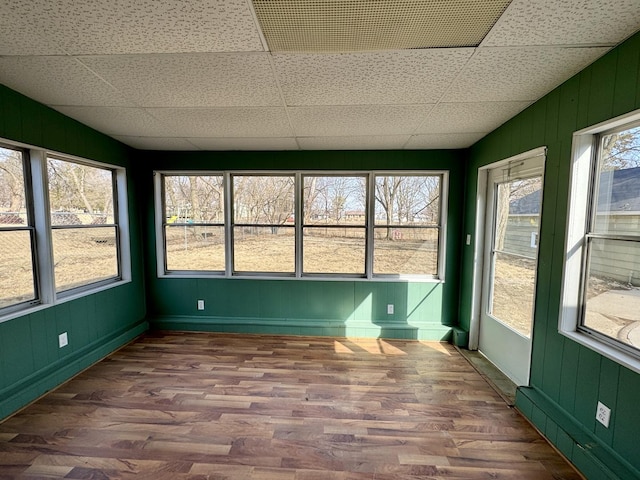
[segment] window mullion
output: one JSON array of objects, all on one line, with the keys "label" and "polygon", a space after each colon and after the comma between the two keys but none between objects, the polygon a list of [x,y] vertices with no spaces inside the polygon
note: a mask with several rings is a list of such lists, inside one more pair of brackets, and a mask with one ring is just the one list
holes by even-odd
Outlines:
[{"label": "window mullion", "polygon": [[294,215],[295,235],[294,233],[295,243],[295,278],[301,278],[302,274],[303,248],[302,242],[303,234],[302,224],[303,222],[303,178],[301,172],[295,172],[295,178]]},{"label": "window mullion", "polygon": [[41,150],[31,150],[30,159],[33,196],[33,222],[35,229],[37,267],[41,303],[50,304],[54,302],[56,298],[54,274],[54,264],[52,238],[50,234],[51,230],[51,222],[49,212],[49,193],[47,175],[47,166],[46,153]]},{"label": "window mullion", "polygon": [[367,176],[366,194],[367,194],[365,209],[365,226],[366,230],[365,237],[365,275],[367,279],[371,279],[373,276],[374,243],[375,210],[375,175],[372,171]]},{"label": "window mullion", "polygon": [[233,208],[234,200],[233,177],[229,172],[225,172],[223,176],[224,202],[225,244],[225,277],[231,277],[233,273],[234,263],[233,265],[234,247],[233,243],[234,241],[233,229],[234,231],[233,216],[234,215]]}]

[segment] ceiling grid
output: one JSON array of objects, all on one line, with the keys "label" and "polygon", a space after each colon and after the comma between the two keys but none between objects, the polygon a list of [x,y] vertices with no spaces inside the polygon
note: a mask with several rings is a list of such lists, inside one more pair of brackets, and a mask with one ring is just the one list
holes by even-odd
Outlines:
[{"label": "ceiling grid", "polygon": [[436,149],[468,147],[640,29],[639,0],[261,0],[59,0],[5,0],[0,3],[0,82],[133,147],[154,150]]}]

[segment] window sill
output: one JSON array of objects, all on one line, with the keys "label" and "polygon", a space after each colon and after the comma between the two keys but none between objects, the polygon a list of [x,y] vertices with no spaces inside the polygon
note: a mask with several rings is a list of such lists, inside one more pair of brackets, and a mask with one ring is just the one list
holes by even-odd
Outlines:
[{"label": "window sill", "polygon": [[341,282],[345,281],[352,282],[375,282],[398,283],[427,283],[444,284],[445,280],[427,276],[408,275],[392,276],[379,276],[368,278],[361,276],[337,276],[318,274],[306,275],[301,277],[297,277],[293,275],[245,274],[237,274],[229,276],[222,274],[198,272],[191,273],[174,271],[157,276],[158,279],[210,279],[214,280],[225,279],[252,280],[261,280],[320,281]]},{"label": "window sill", "polygon": [[99,285],[99,286],[68,295],[57,299],[54,302],[40,303],[32,305],[26,305],[22,308],[9,312],[4,315],[0,315],[0,323],[4,322],[38,312],[38,311],[71,301],[107,290],[113,288],[125,285],[132,282],[130,279],[119,279],[108,283]]}]

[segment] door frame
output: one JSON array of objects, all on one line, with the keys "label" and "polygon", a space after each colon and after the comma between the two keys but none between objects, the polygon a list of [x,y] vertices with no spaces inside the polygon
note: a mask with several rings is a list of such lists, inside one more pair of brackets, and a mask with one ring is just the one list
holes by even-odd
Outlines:
[{"label": "door frame", "polygon": [[478,350],[480,329],[480,322],[482,310],[482,294],[484,278],[484,258],[486,244],[485,240],[486,234],[485,227],[486,223],[488,191],[488,177],[489,171],[514,162],[538,156],[544,156],[546,161],[547,146],[543,146],[522,153],[478,168],[478,173],[476,195],[475,236],[473,255],[473,283],[471,301],[471,312],[468,350]]}]

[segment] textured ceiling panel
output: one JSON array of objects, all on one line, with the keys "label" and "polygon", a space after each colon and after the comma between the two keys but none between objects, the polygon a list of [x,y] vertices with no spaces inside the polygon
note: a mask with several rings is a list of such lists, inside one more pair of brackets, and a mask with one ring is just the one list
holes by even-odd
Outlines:
[{"label": "textured ceiling panel", "polygon": [[0,2],[0,55],[61,55],[65,53],[63,49],[55,44],[44,35],[39,32],[27,27],[28,18],[16,15],[9,7],[5,1]]},{"label": "textured ceiling panel", "polygon": [[409,138],[409,135],[399,135],[397,136],[358,136],[350,137],[346,136],[342,137],[338,136],[328,137],[302,137],[298,138],[298,142],[302,150],[377,150],[402,149]]},{"label": "textured ceiling panel", "polygon": [[483,46],[563,45],[614,45],[635,32],[640,24],[640,2],[636,0],[579,0],[569,1],[547,0],[514,0],[481,44]]},{"label": "textured ceiling panel", "polygon": [[197,150],[196,146],[182,138],[160,137],[142,137],[118,135],[113,135],[113,138],[120,141],[125,144],[137,149],[148,150],[160,150],[183,151],[188,151]]},{"label": "textured ceiling panel", "polygon": [[139,106],[158,107],[242,106],[276,106],[282,103],[279,91],[271,70],[268,54],[209,54],[96,56],[80,57],[82,61],[117,88]]},{"label": "textured ceiling panel", "polygon": [[308,52],[328,52],[477,46],[508,5],[511,0],[382,0],[253,0],[255,10],[271,51]]},{"label": "textured ceiling panel", "polygon": [[301,137],[322,136],[350,136],[373,135],[397,135],[412,132],[417,128],[433,106],[429,105],[405,106],[365,105],[367,106],[337,106],[297,107],[289,108],[289,112],[296,135]]},{"label": "textured ceiling panel", "polygon": [[265,150],[273,151],[286,150],[298,150],[298,145],[294,138],[281,138],[273,137],[271,138],[188,138],[189,142],[204,150],[229,151],[230,150],[250,150],[254,151]]},{"label": "textured ceiling panel", "polygon": [[444,96],[442,102],[514,101],[531,101],[539,98],[605,53],[608,48],[570,48],[548,47],[516,47],[512,48],[480,48],[470,61]]},{"label": "textured ceiling panel", "polygon": [[110,135],[147,136],[159,137],[167,135],[171,137],[171,130],[153,117],[142,108],[109,107],[58,106],[56,110],[89,126],[97,130]]},{"label": "textured ceiling panel", "polygon": [[436,134],[416,135],[411,137],[409,141],[405,146],[406,149],[448,149],[465,148],[469,147],[486,135],[485,133],[451,133],[447,134]]},{"label": "textured ceiling panel", "polygon": [[446,49],[344,54],[284,54],[274,55],[275,66],[287,105],[345,105],[368,104],[412,104],[436,102],[463,67],[475,49]]},{"label": "textured ceiling panel", "polygon": [[250,7],[245,0],[135,0],[3,0],[8,10],[9,19],[14,25],[27,31],[38,31],[71,54],[106,54],[239,51],[263,51],[260,37]]},{"label": "textured ceiling panel", "polygon": [[160,109],[152,108],[146,110],[153,116],[171,128],[171,136],[201,137],[287,137],[292,135],[285,108],[267,108],[164,108]]},{"label": "textured ceiling panel", "polygon": [[483,102],[481,103],[445,103],[439,104],[429,113],[424,122],[415,132],[420,134],[458,132],[463,133],[473,132],[475,133],[491,131],[496,128],[528,106],[532,102]]},{"label": "textured ceiling panel", "polygon": [[0,57],[0,82],[40,102],[51,105],[84,105],[123,106],[127,104],[127,100],[111,86],[102,80],[73,58],[61,56],[45,57],[23,57]]}]

